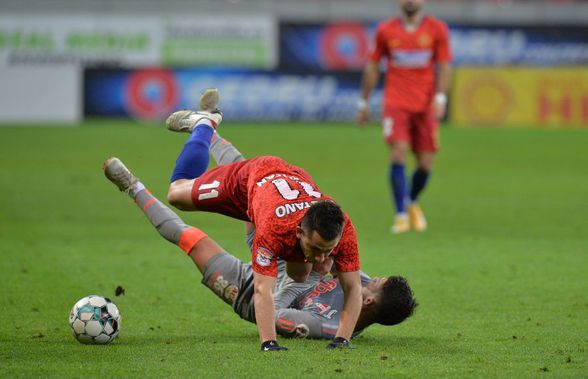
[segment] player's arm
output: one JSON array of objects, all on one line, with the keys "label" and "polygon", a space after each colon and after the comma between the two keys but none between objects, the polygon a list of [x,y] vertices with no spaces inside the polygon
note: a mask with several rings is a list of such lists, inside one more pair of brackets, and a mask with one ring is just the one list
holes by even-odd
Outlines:
[{"label": "player's arm", "polygon": [[358,103],[357,123],[360,127],[364,126],[368,122],[370,117],[369,102],[370,95],[378,83],[380,74],[379,63],[382,57],[386,56],[388,47],[380,25],[376,31],[374,48],[370,55],[369,59],[364,68],[361,83],[361,94]]},{"label": "player's arm", "polygon": [[435,115],[439,120],[445,116],[447,105],[447,96],[449,89],[451,78],[451,66],[450,62],[440,62],[437,66],[437,70],[436,93],[433,102],[434,112],[435,110]]},{"label": "player's arm", "polygon": [[275,316],[275,312],[272,292],[276,282],[276,277],[264,275],[254,272],[254,302],[256,322],[262,346],[262,351],[275,350],[281,350],[286,348],[278,346],[277,342],[276,331],[274,323]]},{"label": "player's arm", "polygon": [[334,255],[335,267],[338,272],[339,283],[344,293],[344,302],[343,307],[339,315],[339,325],[335,339],[326,347],[330,349],[340,347],[349,347],[349,340],[352,336],[362,307],[362,288],[361,283],[359,254],[355,229],[351,220],[347,219],[345,227],[341,238],[339,242],[337,254]]},{"label": "player's arm", "polygon": [[330,339],[334,337],[333,335],[323,334],[321,318],[311,312],[289,308],[287,309],[280,309],[276,311],[276,315],[275,324],[277,333],[283,336],[291,338],[321,338]]},{"label": "player's arm", "polygon": [[304,283],[298,283],[286,276],[281,283],[278,281],[277,289],[273,296],[275,309],[279,312],[282,309],[289,308],[296,299],[315,285],[321,279],[321,275],[313,272]]},{"label": "player's arm", "polygon": [[352,336],[362,307],[362,303],[360,271],[355,271],[351,272],[338,272],[338,278],[341,286],[344,292],[344,304],[340,316],[340,321],[338,330],[335,338],[340,337],[348,341]]},{"label": "player's arm", "polygon": [[438,71],[436,87],[436,92],[439,93],[447,94],[449,90],[451,79],[451,73],[452,71],[450,62],[440,62],[438,65]]},{"label": "player's arm", "polygon": [[357,123],[360,127],[365,125],[370,120],[369,99],[373,89],[377,86],[379,79],[379,62],[377,61],[369,60],[364,69],[361,82],[361,94],[358,103]]},{"label": "player's arm", "polygon": [[442,24],[438,32],[439,36],[436,41],[434,55],[434,59],[437,64],[436,87],[435,86],[436,93],[433,102],[433,106],[436,117],[440,119],[445,116],[447,104],[447,95],[449,90],[451,78],[451,66],[452,54],[450,44],[449,31],[446,24]]}]

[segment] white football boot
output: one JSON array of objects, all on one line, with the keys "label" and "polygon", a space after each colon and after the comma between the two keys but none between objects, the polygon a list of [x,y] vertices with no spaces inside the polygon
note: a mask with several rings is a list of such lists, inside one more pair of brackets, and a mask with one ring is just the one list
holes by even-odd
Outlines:
[{"label": "white football boot", "polygon": [[103,170],[106,177],[119,188],[119,190],[133,196],[137,183],[139,183],[139,179],[133,175],[127,167],[123,164],[121,160],[115,157],[111,157],[104,162],[103,166]]},{"label": "white football boot", "polygon": [[218,107],[220,99],[218,89],[214,88],[209,88],[204,91],[199,101],[199,111],[183,110],[177,111],[170,115],[166,120],[166,126],[170,131],[191,133],[194,128],[204,119],[210,120],[214,129],[217,129],[222,120],[222,114]]}]

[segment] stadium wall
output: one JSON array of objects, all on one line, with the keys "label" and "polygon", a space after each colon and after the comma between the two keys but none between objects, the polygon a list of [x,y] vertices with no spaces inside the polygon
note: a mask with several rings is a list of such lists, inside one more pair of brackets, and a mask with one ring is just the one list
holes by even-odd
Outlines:
[{"label": "stadium wall", "polygon": [[0,125],[9,125],[30,123],[43,124],[68,124],[73,125],[82,121],[82,75],[80,68],[71,66],[27,67],[12,67],[0,66]]},{"label": "stadium wall", "polygon": [[[198,22],[181,14],[169,15],[137,14],[131,18],[113,14],[101,15],[81,14],[77,17],[54,15],[48,16],[0,15],[0,69],[5,77],[14,68],[29,70],[69,67],[70,78],[54,84],[56,93],[79,87],[67,84],[79,79],[79,70],[84,68],[83,115],[95,117],[119,116],[161,119],[172,109],[192,106],[198,90],[206,86],[219,86],[223,92],[223,105],[228,115],[237,120],[353,120],[359,89],[360,75],[371,45],[376,22],[351,21],[343,22],[279,22],[272,15],[227,15],[222,18],[198,15]],[[455,57],[456,83],[450,97],[452,101],[450,120],[459,124],[501,122],[512,125],[520,121],[526,125],[542,124],[536,116],[524,116],[538,113],[521,109],[506,117],[493,115],[484,103],[470,104],[471,110],[462,108],[468,105],[461,100],[474,91],[479,97],[486,87],[476,90],[471,68],[497,67],[505,70],[529,68],[531,73],[537,68],[577,67],[578,72],[588,64],[588,27],[584,25],[541,26],[469,25],[452,23],[450,27]],[[548,116],[550,125],[585,125],[585,118],[566,114],[563,118]],[[47,97],[34,104],[30,99],[27,108],[38,109],[41,102],[51,102]],[[371,108],[379,112],[380,99],[376,93]],[[538,87],[526,84],[527,91]],[[0,111],[0,121],[8,120]],[[528,92],[533,99],[540,95]],[[503,82],[509,76],[500,74]]]},{"label": "stadium wall", "polygon": [[[209,86],[218,86],[223,94],[223,104],[227,117],[236,120],[262,120],[266,121],[295,120],[350,121],[354,119],[361,72],[367,58],[376,23],[346,22],[324,23],[283,23],[279,27],[279,63],[276,69],[246,69],[203,67],[186,69],[101,71],[91,70],[86,72],[85,107],[88,116],[119,116],[149,118],[162,118],[173,109],[192,107],[200,89]],[[573,26],[550,28],[531,26],[491,26],[451,25],[451,35],[457,69],[452,94],[450,120],[460,125],[555,126],[586,126],[583,86],[576,86],[571,93],[563,83],[584,77],[582,66],[588,64],[588,28]],[[372,107],[377,118],[382,100],[378,91],[372,98]],[[118,94],[106,102],[102,101],[105,93]],[[561,66],[576,65],[575,69],[562,70]],[[563,95],[564,106],[557,105]],[[492,71],[484,67],[498,67]]]},{"label": "stadium wall", "polygon": [[[277,26],[273,17],[265,15],[253,15],[246,17],[238,15],[209,16],[205,15],[189,16],[180,14],[164,16],[146,15],[130,17],[112,14],[103,15],[89,14],[49,15],[19,13],[0,15],[0,97],[0,123],[53,122],[78,123],[84,113],[82,105],[83,70],[94,67],[116,67],[127,68],[220,65],[228,67],[242,67],[258,69],[273,69],[277,64]],[[114,93],[101,93],[101,98],[93,97],[100,103],[118,95]]]},{"label": "stadium wall", "polygon": [[463,68],[458,71],[455,78],[451,108],[452,119],[456,125],[465,126],[475,125],[482,126],[537,126],[564,127],[581,126],[588,127],[588,72],[584,67],[568,68]]},{"label": "stadium wall", "polygon": [[[355,118],[357,98],[357,86],[360,80],[359,73],[339,72],[334,71],[315,73],[280,70],[256,70],[213,68],[191,69],[85,70],[85,110],[87,116],[96,117],[104,116],[129,117],[144,119],[163,119],[173,111],[179,109],[193,109],[203,88],[218,87],[222,98],[222,108],[226,119],[241,121],[281,121],[302,120],[343,121]],[[381,95],[378,91],[372,99],[373,110],[380,110]]]}]

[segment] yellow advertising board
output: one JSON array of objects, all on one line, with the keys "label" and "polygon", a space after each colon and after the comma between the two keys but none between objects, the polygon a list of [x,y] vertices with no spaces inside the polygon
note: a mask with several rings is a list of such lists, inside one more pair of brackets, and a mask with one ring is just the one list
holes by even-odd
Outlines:
[{"label": "yellow advertising board", "polygon": [[456,71],[452,91],[451,120],[454,124],[462,126],[511,126],[515,127],[534,126],[565,127],[588,127],[588,68],[578,67],[576,68],[461,68]]}]

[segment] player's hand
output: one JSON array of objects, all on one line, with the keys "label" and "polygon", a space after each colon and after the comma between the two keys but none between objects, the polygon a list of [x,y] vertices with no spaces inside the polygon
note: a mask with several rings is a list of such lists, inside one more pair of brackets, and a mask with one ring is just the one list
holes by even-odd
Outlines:
[{"label": "player's hand", "polygon": [[447,96],[443,93],[437,93],[433,99],[432,106],[435,117],[439,120],[443,119],[446,113],[447,105]]},{"label": "player's hand", "polygon": [[370,120],[370,113],[369,104],[364,100],[360,100],[358,104],[358,108],[356,118],[357,125],[360,127],[365,127]]},{"label": "player's hand", "polygon": [[341,348],[343,348],[350,349],[351,347],[348,340],[342,337],[336,337],[327,345],[327,349],[330,350]]},{"label": "player's hand", "polygon": [[330,272],[333,265],[333,261],[332,257],[328,257],[322,262],[313,264],[313,271],[317,272],[322,275],[326,275]]},{"label": "player's hand", "polygon": [[281,346],[274,340],[267,340],[269,341],[264,341],[261,345],[261,351],[286,351],[289,350],[285,347]]}]

